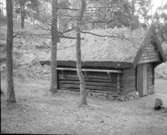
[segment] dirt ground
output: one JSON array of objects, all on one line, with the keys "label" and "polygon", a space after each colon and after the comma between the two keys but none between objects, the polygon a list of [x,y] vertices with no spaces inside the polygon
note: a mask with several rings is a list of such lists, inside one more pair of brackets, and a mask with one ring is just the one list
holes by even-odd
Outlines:
[{"label": "dirt ground", "polygon": [[[167,135],[167,112],[163,111],[157,111],[157,112],[152,109],[154,103],[154,99],[158,97],[162,98],[166,107],[167,107],[167,80],[157,79],[156,82],[156,94],[138,99],[127,101],[126,102],[114,101],[93,97],[88,97],[89,106],[80,108],[78,108],[79,95],[69,93],[59,92],[55,95],[51,95],[48,91],[49,91],[49,81],[44,80],[32,81],[15,80],[15,89],[16,93],[17,103],[13,105],[8,105],[6,102],[6,94],[4,96],[1,96],[1,133],[27,133],[54,134],[87,135]],[[3,91],[6,93],[5,85],[3,82]]]}]

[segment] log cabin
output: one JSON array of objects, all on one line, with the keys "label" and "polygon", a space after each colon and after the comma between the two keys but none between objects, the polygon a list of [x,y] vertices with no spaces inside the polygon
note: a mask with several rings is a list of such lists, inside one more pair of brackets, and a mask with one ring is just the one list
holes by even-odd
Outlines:
[{"label": "log cabin", "polygon": [[[86,83],[86,87],[89,91],[96,92],[104,92],[109,94],[116,93],[120,95],[130,93],[128,92],[138,91],[140,96],[144,96],[155,93],[154,92],[155,73],[154,71],[155,67],[166,60],[163,49],[162,48],[160,42],[150,30],[146,32],[144,29],[139,29],[132,31],[126,28],[116,28],[112,29],[98,29],[83,33],[81,37],[82,63],[82,69]],[[68,90],[79,91],[79,81],[76,70],[76,52],[75,48],[76,40],[72,39],[61,39],[58,45],[57,59],[58,59],[57,77],[58,89]],[[70,35],[74,36],[73,34]]]}]

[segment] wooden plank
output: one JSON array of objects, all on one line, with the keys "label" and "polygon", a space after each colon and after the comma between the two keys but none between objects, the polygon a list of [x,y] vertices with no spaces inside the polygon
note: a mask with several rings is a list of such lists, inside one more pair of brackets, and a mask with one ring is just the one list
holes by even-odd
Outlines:
[{"label": "wooden plank", "polygon": [[143,67],[142,73],[143,75],[143,81],[142,79],[143,83],[142,86],[143,84],[143,91],[142,89],[143,93],[143,97],[144,96],[148,95],[148,89],[147,84],[148,86],[147,80],[147,76],[148,76],[147,72],[148,64],[144,64],[142,65]]},{"label": "wooden plank", "polygon": [[[92,79],[93,80],[94,79],[101,80],[99,79],[104,80],[114,80],[112,81],[116,80],[116,75],[111,75],[111,78],[110,78],[106,75],[107,76],[94,75],[86,74],[88,75],[84,78],[87,79]],[[68,74],[64,73],[65,74],[60,73],[59,76],[60,79],[65,79],[78,80],[78,76],[75,74],[76,75],[72,74]]]},{"label": "wooden plank", "polygon": [[[115,83],[116,85],[117,81],[118,80],[110,80],[96,79],[85,79],[86,82],[89,82],[96,83],[94,82],[99,83],[112,83],[110,84]],[[78,78],[77,80],[71,79],[59,79],[59,81],[72,81],[70,82],[78,81],[79,82]]]},{"label": "wooden plank", "polygon": [[152,59],[159,60],[158,55],[157,56],[153,55],[147,55],[143,56],[140,60],[140,62],[143,60],[149,59],[148,60]]},{"label": "wooden plank", "polygon": [[[85,74],[86,72],[85,78],[86,84],[86,88],[91,90],[104,91],[113,91],[117,92],[117,88],[118,90],[120,86],[117,87],[117,79],[121,79],[116,77],[121,74],[115,73],[109,73],[110,75],[109,77],[107,72],[96,72],[96,70],[92,70],[94,71],[84,71]],[[59,72],[59,85],[60,89],[78,89],[79,91],[79,80],[75,70],[70,71],[68,70],[58,70]]]},{"label": "wooden plank", "polygon": [[154,92],[154,79],[153,81],[154,77],[153,79],[154,74],[153,76],[154,72],[154,69],[153,64],[150,64],[149,63],[147,72],[148,76],[147,80],[148,82],[148,87],[147,85],[148,89],[148,94],[153,94]]},{"label": "wooden plank", "polygon": [[[112,82],[116,82],[116,78],[110,79],[106,78],[102,78],[98,77],[99,78],[85,78],[85,80],[95,81],[100,82],[101,81]],[[69,77],[59,76],[59,80],[68,80],[75,81],[79,80],[78,77],[71,77],[73,76]]]},{"label": "wooden plank", "polygon": [[[86,89],[94,90],[105,91],[116,91],[116,87],[114,88],[110,87],[98,86],[90,86],[86,85]],[[79,89],[79,85],[69,84],[60,84],[60,89],[65,89],[63,88],[70,89]]]},{"label": "wooden plank", "polygon": [[143,96],[143,90],[142,92],[143,88],[143,76],[142,72],[143,68],[142,69],[142,64],[141,64],[137,66],[137,91],[138,91],[140,96]]},{"label": "wooden plank", "polygon": [[149,89],[149,85],[150,85],[149,81],[150,77],[149,78],[150,75],[148,71],[149,69],[150,64],[141,64],[138,68],[137,79],[138,77],[137,82],[137,86],[139,93],[140,96],[145,96],[151,93],[150,92],[151,89]]},{"label": "wooden plank", "polygon": [[117,91],[119,94],[120,90],[120,75],[118,73],[117,78]]},{"label": "wooden plank", "polygon": [[[112,73],[122,73],[121,70],[109,70],[105,69],[107,70],[101,69],[83,69],[82,67],[82,71],[86,71],[95,72],[99,72]],[[76,68],[57,68],[57,70],[63,70],[72,71],[76,71]]]},{"label": "wooden plank", "polygon": [[159,63],[161,61],[159,60],[151,60],[145,59],[147,60],[140,61],[139,64],[149,63],[154,62]]},{"label": "wooden plank", "polygon": [[[128,68],[133,66],[133,64],[131,63],[125,62],[121,62],[105,61],[84,61],[86,62],[82,62],[82,67],[85,68],[91,68],[106,69],[112,69],[110,68],[119,69],[123,69]],[[75,68],[76,66],[76,62],[74,61],[58,61],[57,63],[59,68],[60,67],[70,67]]]},{"label": "wooden plank", "polygon": [[[99,82],[101,83],[97,82],[86,82],[85,81],[86,85],[97,86],[102,86],[111,87],[115,87],[116,89],[117,85],[116,83],[111,83]],[[60,81],[60,84],[75,84],[79,86],[80,82],[78,81]]]}]

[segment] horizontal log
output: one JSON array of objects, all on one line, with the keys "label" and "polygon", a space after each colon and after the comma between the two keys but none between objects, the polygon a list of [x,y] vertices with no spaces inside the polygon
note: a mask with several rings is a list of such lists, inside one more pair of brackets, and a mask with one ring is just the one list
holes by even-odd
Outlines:
[{"label": "horizontal log", "polygon": [[[90,89],[91,91],[91,89],[95,90],[106,91],[116,91],[116,88],[109,87],[99,86],[90,86],[86,85],[86,89]],[[79,85],[69,84],[59,84],[60,88],[74,89],[79,89]]]},{"label": "horizontal log", "polygon": [[[115,87],[118,85],[115,83],[104,83],[90,82],[86,82],[86,85],[91,86],[100,86],[111,87]],[[78,87],[80,83],[78,82],[80,81],[76,82],[78,81],[72,82],[62,81],[64,82],[60,81],[62,82],[59,82],[59,84],[71,84],[78,85]]]},{"label": "horizontal log", "polygon": [[[115,87],[118,85],[115,83],[111,83],[97,82],[86,82],[86,85],[97,86],[102,86],[111,87]],[[75,84],[79,86],[79,81],[61,81],[58,83],[63,84]]]},{"label": "horizontal log", "polygon": [[144,58],[149,56],[150,57],[158,57],[158,54],[154,53],[156,54],[152,53],[149,53],[149,52],[145,54],[143,54],[141,58]]},{"label": "horizontal log", "polygon": [[155,51],[155,49],[151,47],[150,48],[148,47],[144,49],[144,52],[149,52],[154,53]]},{"label": "horizontal log", "polygon": [[154,60],[159,60],[159,57],[157,56],[152,56],[148,55],[143,57],[142,56],[141,60],[154,59],[152,60],[156,59]]},{"label": "horizontal log", "polygon": [[[95,80],[100,81],[107,81],[116,82],[116,77],[110,78],[96,77],[90,77],[84,76],[85,81],[86,80],[90,80],[95,81],[93,80],[97,81]],[[69,77],[65,76],[59,76],[60,81],[61,79],[64,80],[78,80],[80,79],[76,76],[70,76],[72,77],[68,76]]]},{"label": "horizontal log", "polygon": [[[112,80],[110,79],[95,79],[85,78],[85,81],[88,82],[100,82],[98,83],[102,82],[103,84],[103,82],[108,83],[116,83],[117,82],[116,78]],[[77,78],[67,78],[69,79],[60,77],[59,80],[60,81],[79,81],[79,79]]]},{"label": "horizontal log", "polygon": [[[82,67],[85,68],[92,68],[107,69],[112,69],[110,68],[119,69],[125,69],[131,67],[133,67],[133,64],[131,63],[125,62],[121,62],[105,61],[84,61],[86,62],[82,62]],[[76,66],[76,62],[74,61],[57,61],[58,67],[71,67],[75,68]]]},{"label": "horizontal log", "polygon": [[[97,79],[101,80],[99,79],[106,80],[115,80],[116,78],[116,76],[111,77],[113,76],[110,77],[106,75],[107,76],[95,76],[87,75],[89,76],[84,76],[86,80],[87,79],[93,79],[91,80],[95,79],[99,80]],[[63,74],[59,74],[59,78],[61,79],[65,79],[78,80],[78,76],[76,75],[71,75]]]},{"label": "horizontal log", "polygon": [[142,56],[153,55],[151,56],[155,55],[157,56],[159,55],[155,52],[153,51],[155,50],[148,50],[150,51],[146,51],[145,54],[144,52]]},{"label": "horizontal log", "polygon": [[143,63],[154,62],[159,62],[161,60],[157,59],[146,59],[144,60],[140,60],[139,63]]},{"label": "horizontal log", "polygon": [[153,51],[154,50],[150,51],[150,50],[142,54],[142,56],[153,55],[151,56],[155,55],[158,55],[158,53]]},{"label": "horizontal log", "polygon": [[[82,68],[82,71],[97,72],[101,72],[110,73],[122,73],[122,71],[120,70],[114,70],[100,69],[86,69]],[[76,68],[56,68],[57,70],[61,70],[72,71],[76,71]]]},{"label": "horizontal log", "polygon": [[[103,82],[116,83],[116,78],[112,79],[113,80],[109,79],[95,78],[83,78],[87,81],[96,82]],[[62,81],[68,80],[71,81],[79,81],[79,79],[78,78],[74,78],[70,77],[72,78],[67,78],[59,77],[59,80]]]},{"label": "horizontal log", "polygon": [[[89,76],[116,76],[119,74],[117,73],[113,73],[99,72],[84,72],[83,71],[84,75]],[[58,71],[60,74],[69,75],[77,75],[77,72],[75,71],[65,71],[62,70]]]}]

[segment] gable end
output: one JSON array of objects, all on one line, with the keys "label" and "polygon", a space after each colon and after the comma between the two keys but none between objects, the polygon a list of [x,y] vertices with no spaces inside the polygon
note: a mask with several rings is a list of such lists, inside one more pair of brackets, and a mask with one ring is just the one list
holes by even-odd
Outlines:
[{"label": "gable end", "polygon": [[150,44],[143,46],[143,47],[140,57],[138,61],[138,64],[143,63],[156,62],[160,62],[161,60],[160,55],[157,48],[152,44],[150,42]]}]

